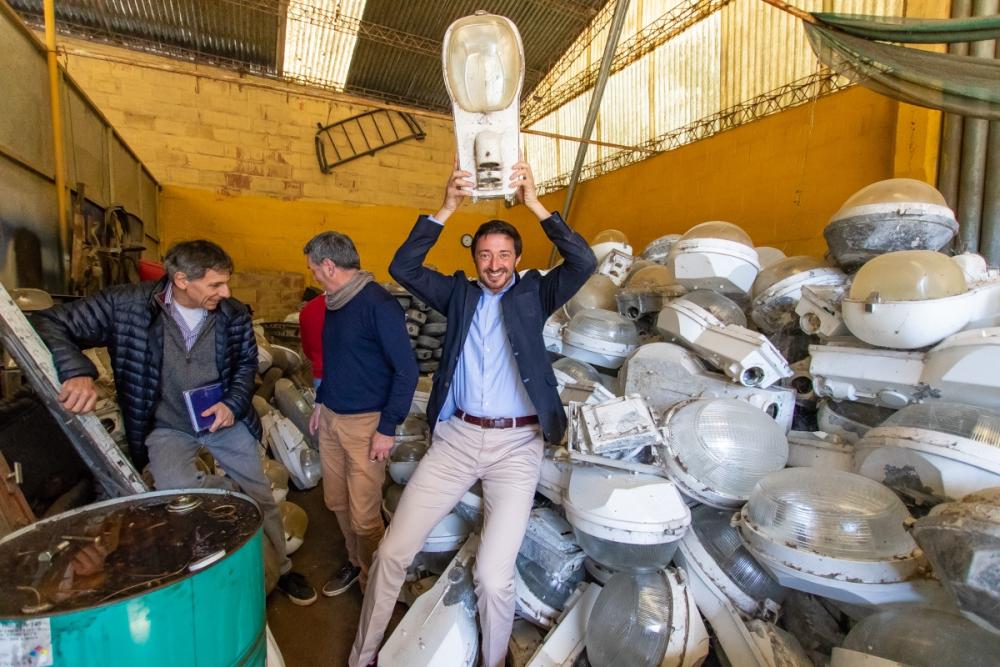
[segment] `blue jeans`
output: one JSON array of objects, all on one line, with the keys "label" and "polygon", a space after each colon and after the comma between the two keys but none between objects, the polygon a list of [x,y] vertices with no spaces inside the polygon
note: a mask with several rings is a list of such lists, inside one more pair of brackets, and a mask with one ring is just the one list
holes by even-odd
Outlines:
[{"label": "blue jeans", "polygon": [[[149,455],[149,464],[157,490],[184,488],[212,488],[243,492],[258,504],[262,513],[264,534],[278,554],[281,574],[291,570],[291,562],[286,554],[284,532],[281,516],[262,466],[257,450],[258,442],[241,421],[232,426],[210,433],[206,431],[195,436],[182,431],[157,427],[147,436],[146,443]],[[197,452],[204,445],[226,472],[226,477],[204,473],[196,467]]]}]

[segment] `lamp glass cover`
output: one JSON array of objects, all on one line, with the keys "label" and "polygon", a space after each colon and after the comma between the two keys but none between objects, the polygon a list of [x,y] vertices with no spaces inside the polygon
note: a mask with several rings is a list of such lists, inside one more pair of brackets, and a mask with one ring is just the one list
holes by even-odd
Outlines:
[{"label": "lamp glass cover", "polygon": [[567,314],[571,317],[586,309],[602,309],[609,310],[616,309],[616,297],[618,288],[608,276],[603,274],[593,274],[567,303],[565,307]]},{"label": "lamp glass cover", "polygon": [[637,290],[654,291],[663,289],[678,284],[673,272],[667,266],[653,263],[631,272],[625,285],[631,289]]},{"label": "lamp glass cover", "polygon": [[850,299],[865,300],[873,293],[878,293],[882,301],[919,301],[949,297],[966,292],[967,286],[964,274],[959,266],[943,253],[927,250],[907,250],[882,254],[865,263],[856,274],[850,290]]},{"label": "lamp glass cover", "polygon": [[947,206],[945,199],[941,193],[932,186],[924,182],[907,178],[896,178],[876,182],[864,187],[847,199],[839,211],[834,215],[835,219],[845,216],[849,209],[867,205],[898,203],[921,203]]},{"label": "lamp glass cover", "polygon": [[1000,636],[979,627],[974,623],[958,615],[930,608],[915,609],[890,609],[871,614],[858,622],[844,639],[843,648],[904,664],[911,667],[938,667],[942,665],[961,665],[965,667],[985,667],[995,665],[1000,657]]},{"label": "lamp glass cover", "polygon": [[282,522],[286,535],[291,538],[303,539],[307,530],[308,524],[308,515],[302,507],[290,501],[282,501],[279,506]]},{"label": "lamp glass cover", "polygon": [[729,510],[720,510],[704,505],[700,505],[692,509],[692,528],[703,547],[728,577],[747,595],[759,602],[769,599],[779,603],[784,598],[786,590],[756,561],[740,540],[737,528],[731,524],[733,513]]},{"label": "lamp glass cover", "polygon": [[606,229],[597,233],[590,241],[591,246],[603,243],[618,243],[626,245],[629,244],[627,236],[622,231],[615,229]]},{"label": "lamp glass cover", "polygon": [[580,547],[589,557],[607,567],[621,571],[647,571],[661,569],[670,563],[679,545],[678,540],[655,544],[638,544],[614,541],[589,534],[576,527],[574,533]]},{"label": "lamp glass cover", "polygon": [[701,307],[718,319],[725,325],[734,324],[745,327],[747,322],[745,313],[734,301],[719,293],[707,290],[694,290],[680,298]]},{"label": "lamp glass cover", "polygon": [[680,240],[683,241],[708,238],[725,240],[740,243],[753,249],[754,245],[748,234],[738,226],[732,223],[723,221],[709,221],[696,225],[683,234]]},{"label": "lamp glass cover", "polygon": [[573,317],[566,329],[571,332],[610,343],[622,345],[638,345],[638,334],[634,323],[616,312],[602,309],[587,309],[579,312]]},{"label": "lamp glass cover", "polygon": [[578,381],[601,383],[601,378],[600,373],[590,364],[568,357],[564,357],[553,362],[553,368],[565,373]]},{"label": "lamp glass cover", "polygon": [[670,445],[688,474],[710,490],[746,499],[759,480],[768,474],[784,468],[788,457],[788,443],[781,426],[763,411],[744,401],[733,399],[707,399],[693,401],[666,415],[664,421]]},{"label": "lamp glass cover", "polygon": [[598,596],[586,628],[585,639],[588,661],[595,667],[617,667],[623,665],[634,667],[658,667],[665,655],[672,627],[671,610],[673,592],[663,571],[645,573],[619,573],[612,576]]},{"label": "lamp glass cover", "polygon": [[427,442],[422,440],[410,441],[402,442],[394,446],[390,454],[390,461],[399,463],[419,461],[424,455],[428,448]]},{"label": "lamp glass cover", "polygon": [[403,492],[406,487],[391,481],[387,486],[383,494],[384,502],[386,509],[390,514],[394,514],[397,508]]},{"label": "lamp glass cover", "polygon": [[504,109],[512,103],[520,85],[521,56],[517,36],[508,23],[499,16],[472,16],[468,22],[458,26],[452,32],[445,58],[445,75],[455,102],[466,111],[476,113],[494,112]]},{"label": "lamp glass cover", "polygon": [[751,295],[755,298],[779,282],[794,275],[818,268],[828,268],[827,264],[819,259],[807,256],[794,256],[777,261],[763,269],[758,275],[754,282]]},{"label": "lamp glass cover", "polygon": [[842,471],[810,468],[787,468],[763,478],[753,490],[745,509],[749,521],[773,542],[808,550],[824,556],[865,561],[882,561],[905,557],[917,546],[903,525],[910,515],[900,499],[887,487],[863,476]]},{"label": "lamp glass cover", "polygon": [[934,402],[906,406],[885,420],[883,427],[905,427],[940,432],[968,439],[995,447],[1000,447],[1000,412],[988,408],[948,402]]}]

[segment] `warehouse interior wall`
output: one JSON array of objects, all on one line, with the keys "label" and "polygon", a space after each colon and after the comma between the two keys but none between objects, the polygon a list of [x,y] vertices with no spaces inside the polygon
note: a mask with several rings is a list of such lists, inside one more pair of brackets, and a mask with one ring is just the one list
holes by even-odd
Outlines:
[{"label": "warehouse interior wall", "polygon": [[[806,254],[820,256],[826,251],[822,228],[850,195],[872,182],[893,177],[912,177],[934,184],[941,113],[902,104],[859,87],[853,87],[679,148],[579,184],[570,214],[571,223],[588,239],[606,227],[624,231],[638,254],[649,241],[665,234],[682,233],[699,222],[722,219],[742,226],[757,244],[777,247],[788,255]],[[549,208],[562,210],[566,190],[557,191],[542,198]]]},{"label": "warehouse interior wall", "polygon": [[[407,142],[339,166],[327,175],[320,171],[313,142],[318,123],[332,123],[372,108],[359,101],[337,94],[114,48],[66,39],[67,67],[164,185],[161,197],[161,240],[164,248],[179,240],[202,237],[218,242],[230,252],[238,270],[270,270],[307,272],[302,249],[307,240],[320,231],[337,230],[350,236],[358,247],[364,267],[374,272],[378,280],[388,280],[387,265],[419,214],[438,210],[455,155],[452,123],[444,117],[425,114],[416,116],[427,138]],[[499,216],[503,206],[490,200],[465,208],[450,221],[427,261],[444,271],[472,270],[471,255],[459,240],[487,219]],[[526,245],[539,266],[548,250],[537,223],[524,228]]]},{"label": "warehouse interior wall", "polygon": [[[427,139],[398,145],[322,174],[317,165],[313,141],[317,123],[330,123],[367,109],[360,102],[342,96],[88,43],[67,40],[67,68],[162,183],[160,222],[162,247],[181,239],[205,236],[230,250],[238,268],[307,272],[300,249],[312,235],[331,228],[354,238],[365,266],[385,281],[388,263],[418,214],[437,210],[453,157],[454,142],[450,120],[430,114],[417,116]],[[704,220],[726,219],[745,228],[757,244],[776,246],[788,254],[823,254],[822,228],[847,197],[870,182],[903,175],[933,182],[941,114],[896,102],[856,86],[662,154],[580,184],[569,221],[587,237],[608,226],[623,230],[638,252],[651,240],[666,233],[679,233]],[[446,272],[473,267],[460,238],[490,217],[512,220],[526,237],[522,267],[546,266],[549,247],[532,215],[522,208],[505,209],[501,202],[489,201],[467,207],[450,221],[427,261]],[[549,209],[560,210],[565,191],[556,191],[543,198]]]}]

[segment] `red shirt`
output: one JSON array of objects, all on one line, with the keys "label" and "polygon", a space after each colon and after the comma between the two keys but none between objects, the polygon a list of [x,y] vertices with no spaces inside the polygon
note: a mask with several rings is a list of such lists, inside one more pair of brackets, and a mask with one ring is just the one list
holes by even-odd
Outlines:
[{"label": "red shirt", "polygon": [[320,295],[307,302],[300,312],[299,318],[300,330],[300,338],[303,351],[312,364],[314,378],[321,379],[323,362],[322,341],[323,327],[327,311],[325,293]]}]

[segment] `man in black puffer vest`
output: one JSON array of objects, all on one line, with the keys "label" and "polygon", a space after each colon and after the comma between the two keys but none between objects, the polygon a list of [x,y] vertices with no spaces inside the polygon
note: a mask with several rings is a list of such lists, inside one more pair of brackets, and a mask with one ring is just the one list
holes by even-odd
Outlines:
[{"label": "man in black puffer vest", "polygon": [[[259,504],[264,517],[264,533],[279,555],[281,575],[276,586],[298,605],[312,604],[317,594],[301,575],[293,572],[286,553],[282,521],[256,450],[262,427],[251,404],[257,367],[257,349],[248,308],[230,296],[228,284],[233,266],[231,258],[215,243],[199,240],[175,244],[165,255],[166,277],[159,281],[113,287],[86,298],[38,312],[34,324],[51,351],[62,385],[59,398],[64,408],[73,413],[91,412],[96,402],[96,369],[81,350],[106,345],[110,356],[119,404],[122,410],[130,455],[138,469],[148,464],[158,489],[204,487],[242,490]],[[188,414],[182,392],[220,382],[223,396],[201,414],[213,421],[207,430],[196,432]],[[228,477],[204,474],[196,466],[197,451],[204,445],[224,469]]]}]

